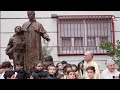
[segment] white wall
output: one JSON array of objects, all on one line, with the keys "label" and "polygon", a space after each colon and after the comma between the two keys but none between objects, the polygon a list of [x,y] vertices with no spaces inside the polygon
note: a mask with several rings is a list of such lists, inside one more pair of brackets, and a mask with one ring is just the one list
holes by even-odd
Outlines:
[{"label": "white wall", "polygon": [[[50,43],[49,41],[49,46],[52,47],[53,47],[53,49],[51,53],[51,55],[52,55],[55,62],[56,64],[59,61],[65,60],[69,62],[70,63],[76,64],[81,60],[83,59],[83,55],[77,56],[58,56],[57,53],[57,26],[56,19],[51,18],[51,14],[64,15],[113,15],[117,17],[120,17],[120,11],[36,11],[36,17],[40,18],[42,19],[37,19],[37,21],[39,21],[44,27],[47,31],[51,39]],[[20,25],[21,25],[25,22],[29,20],[27,19],[4,19],[7,18],[27,18],[27,12],[25,11],[1,11],[1,26],[0,33],[1,31],[0,35],[1,34],[0,36],[1,40],[0,45],[1,49],[0,47],[1,52],[0,53],[1,57],[0,62],[2,62],[6,60],[9,60],[8,56],[5,53],[5,49],[9,40],[10,37],[14,34],[14,30],[15,26]],[[96,55],[98,56],[94,56],[94,58],[99,64],[101,69],[103,69],[105,68],[105,64],[106,60],[110,59],[111,58],[105,55]],[[116,31],[120,31],[120,18],[116,18],[115,25],[115,29]],[[120,38],[120,33],[116,33],[115,37],[116,39],[116,40]]]}]

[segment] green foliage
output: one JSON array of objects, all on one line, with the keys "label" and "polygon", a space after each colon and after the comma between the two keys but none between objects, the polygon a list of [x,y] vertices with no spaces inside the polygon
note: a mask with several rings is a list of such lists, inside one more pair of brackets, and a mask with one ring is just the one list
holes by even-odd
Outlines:
[{"label": "green foliage", "polygon": [[120,68],[120,41],[119,40],[115,41],[117,42],[117,45],[115,49],[115,55],[117,59],[116,62]]},{"label": "green foliage", "polygon": [[118,39],[116,42],[116,47],[115,45],[113,49],[113,44],[111,42],[107,41],[102,41],[100,45],[100,49],[101,48],[107,51],[107,55],[113,58],[120,69],[120,41]]},{"label": "green foliage", "polygon": [[113,57],[115,55],[115,51],[111,42],[107,41],[102,41],[100,45],[100,49],[101,48],[107,51],[107,54],[111,57]]}]

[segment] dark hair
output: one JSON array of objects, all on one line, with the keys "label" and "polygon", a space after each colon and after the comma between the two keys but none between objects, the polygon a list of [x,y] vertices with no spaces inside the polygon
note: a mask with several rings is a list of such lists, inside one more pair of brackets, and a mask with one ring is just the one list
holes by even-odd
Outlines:
[{"label": "dark hair", "polygon": [[71,68],[72,70],[72,65],[70,64],[66,64],[66,66],[64,68],[63,72],[66,73],[68,68]]},{"label": "dark hair", "polygon": [[34,72],[32,72],[32,75],[33,79],[38,79],[38,74]]},{"label": "dark hair", "polygon": [[93,66],[89,66],[86,70],[86,71],[89,70],[93,70],[95,74],[95,67]]},{"label": "dark hair", "polygon": [[47,56],[45,59],[45,61],[48,61],[53,62],[53,57],[51,56]]},{"label": "dark hair", "polygon": [[4,78],[7,79],[8,77],[11,78],[11,76],[15,74],[15,71],[11,70],[12,71],[6,71],[4,75]]},{"label": "dark hair", "polygon": [[67,61],[62,61],[61,63],[63,64],[67,64]]},{"label": "dark hair", "polygon": [[30,78],[31,73],[29,73],[25,71],[20,71],[22,72],[18,72],[16,76],[16,79],[26,79]]},{"label": "dark hair", "polygon": [[36,61],[34,64],[35,68],[38,64],[42,64],[44,66],[43,62],[41,61]]},{"label": "dark hair", "polygon": [[31,65],[32,67],[31,66],[31,71],[32,73],[35,69],[36,71],[36,67],[39,63],[40,64],[43,66],[43,70],[45,66],[44,65],[43,61],[39,60],[41,61],[36,61]]},{"label": "dark hair", "polygon": [[57,66],[61,63],[59,62],[55,65],[56,67],[57,68],[59,67]]},{"label": "dark hair", "polygon": [[71,65],[72,67],[76,67],[75,73],[78,69],[78,66],[74,64]]},{"label": "dark hair", "polygon": [[44,66],[44,70],[48,70],[49,63],[45,61],[43,62]]},{"label": "dark hair", "polygon": [[57,75],[57,79],[61,79],[60,78],[64,77],[64,74],[59,74],[61,75]]},{"label": "dark hair", "polygon": [[72,70],[68,70],[66,73],[68,76],[70,72],[75,72],[75,71],[71,69]]},{"label": "dark hair", "polygon": [[42,79],[43,78],[47,78],[48,74],[48,72],[44,71],[38,73],[38,78]]},{"label": "dark hair", "polygon": [[7,61],[6,61],[2,63],[1,67],[4,68],[8,68],[12,67],[11,62]]}]

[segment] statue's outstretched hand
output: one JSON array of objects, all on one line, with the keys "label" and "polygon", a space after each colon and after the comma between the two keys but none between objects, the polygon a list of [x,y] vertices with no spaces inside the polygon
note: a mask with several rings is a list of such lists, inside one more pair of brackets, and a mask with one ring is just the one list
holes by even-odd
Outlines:
[{"label": "statue's outstretched hand", "polygon": [[46,39],[49,43],[50,39],[50,38],[46,38]]}]

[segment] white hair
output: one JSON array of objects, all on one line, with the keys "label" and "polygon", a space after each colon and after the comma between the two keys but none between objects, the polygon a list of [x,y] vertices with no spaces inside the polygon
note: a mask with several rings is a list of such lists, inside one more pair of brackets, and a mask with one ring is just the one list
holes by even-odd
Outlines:
[{"label": "white hair", "polygon": [[106,64],[108,67],[109,63],[115,63],[115,61],[111,59],[109,60],[107,60]]}]

